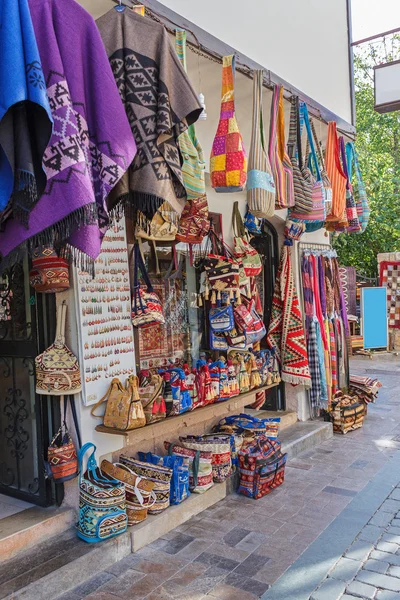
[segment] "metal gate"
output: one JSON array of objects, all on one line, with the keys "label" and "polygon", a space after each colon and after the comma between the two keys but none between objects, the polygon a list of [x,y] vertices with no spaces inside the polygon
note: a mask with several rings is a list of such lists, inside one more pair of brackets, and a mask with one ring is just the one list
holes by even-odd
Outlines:
[{"label": "metal gate", "polygon": [[59,424],[59,408],[54,398],[35,395],[35,379],[34,358],[53,342],[55,334],[55,296],[51,294],[35,294],[29,284],[29,267],[27,257],[24,262],[14,265],[0,280],[0,493],[16,497],[41,506],[47,506],[53,503],[53,490],[50,482],[45,479],[43,461],[51,434]]}]

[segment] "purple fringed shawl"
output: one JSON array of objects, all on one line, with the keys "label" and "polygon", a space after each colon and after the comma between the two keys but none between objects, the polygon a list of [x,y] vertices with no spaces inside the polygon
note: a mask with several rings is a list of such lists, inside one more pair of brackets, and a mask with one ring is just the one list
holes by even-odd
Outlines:
[{"label": "purple fringed shawl", "polygon": [[0,234],[0,254],[3,258],[1,269],[19,259],[25,251],[41,243],[53,243],[59,248],[67,247],[82,267],[88,266],[99,255],[102,235],[108,224],[108,215],[105,205],[106,197],[128,168],[136,153],[136,145],[123,107],[100,35],[92,17],[74,0],[28,0],[45,78],[54,124],[53,133],[43,161],[48,180],[44,193],[30,214],[29,229],[13,219],[6,221],[4,230]]}]

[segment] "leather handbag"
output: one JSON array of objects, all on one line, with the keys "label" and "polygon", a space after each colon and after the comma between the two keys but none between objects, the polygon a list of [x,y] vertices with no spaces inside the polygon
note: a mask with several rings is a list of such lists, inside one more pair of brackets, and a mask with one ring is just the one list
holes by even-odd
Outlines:
[{"label": "leather handbag", "polygon": [[285,128],[283,98],[283,86],[275,84],[274,88],[271,109],[269,148],[269,156],[271,168],[275,184],[276,197],[275,200],[275,209],[291,208],[295,202],[293,180],[293,170],[290,158],[286,150],[285,139]]},{"label": "leather handbag", "polygon": [[300,116],[300,107],[299,98],[294,96],[292,99],[289,134],[288,145],[288,154],[292,163],[293,171],[294,197],[295,197],[294,210],[296,213],[307,214],[312,212],[313,206],[312,194],[313,188],[313,178],[311,173],[307,166],[303,164],[301,141]]},{"label": "leather handbag", "polygon": [[[79,519],[77,525],[77,536],[87,542],[95,543],[113,537],[126,531],[128,524],[126,509],[126,500],[125,485],[119,481],[101,472],[97,465],[95,457],[96,446],[89,442],[82,447],[78,454],[80,472],[79,487],[80,494],[79,509]],[[87,470],[83,472],[83,461],[86,451],[92,450],[87,463]]]},{"label": "leather handbag", "polygon": [[104,459],[101,463],[101,472],[124,484],[126,493],[126,509],[128,520],[128,525],[131,526],[143,521],[147,518],[148,511],[154,504],[156,500],[156,496],[153,490],[154,486],[154,482],[139,476],[132,471],[129,467],[121,463],[112,463]]},{"label": "leather handbag", "polygon": [[224,481],[230,476],[232,471],[231,452],[231,441],[230,436],[219,434],[208,434],[201,436],[185,436],[179,438],[184,447],[194,450],[212,453],[212,472],[214,482],[220,483]]},{"label": "leather handbag", "polygon": [[140,460],[157,465],[166,467],[172,469],[172,474],[170,490],[170,504],[175,505],[179,504],[190,496],[189,486],[189,460],[183,457],[175,456],[159,456],[150,452],[139,452],[138,456]]},{"label": "leather handbag", "polygon": [[172,444],[169,442],[165,441],[164,446],[169,455],[173,455],[182,457],[189,460],[189,487],[191,492],[196,493],[204,493],[213,486],[212,459],[212,453],[208,452],[190,449],[177,444]]},{"label": "leather handbag", "polygon": [[79,393],[82,388],[80,366],[76,357],[65,344],[65,330],[67,307],[65,300],[57,310],[57,315],[56,336],[53,344],[35,359],[36,381],[36,394],[59,396]]},{"label": "leather handbag", "polygon": [[144,477],[154,483],[153,491],[154,491],[156,497],[156,501],[148,510],[149,514],[158,514],[170,506],[170,486],[172,475],[172,469],[167,467],[152,464],[152,463],[129,457],[125,455],[120,455],[120,463],[128,467],[137,475],[141,477]]},{"label": "leather handbag", "polygon": [[123,431],[127,431],[142,427],[146,424],[145,416],[143,411],[143,407],[138,395],[137,384],[137,377],[132,375],[128,378],[125,389],[118,378],[113,379],[106,393],[91,409],[91,415],[95,417],[100,417],[94,413],[101,404],[106,403],[106,406],[103,418],[103,424],[106,427]]},{"label": "leather handbag", "polygon": [[[157,324],[165,324],[165,319],[163,314],[161,302],[157,294],[155,293],[150,281],[140,250],[139,245],[135,243],[134,252],[134,283],[132,307],[132,324],[136,327],[146,327]],[[139,283],[139,271],[140,271],[147,289],[145,291]]]},{"label": "leather handbag", "polygon": [[163,390],[164,386],[163,379],[159,374],[150,374],[150,372],[146,370],[142,370],[139,374],[139,381],[140,385],[139,390],[139,394],[143,407],[146,420],[146,424],[150,424],[162,420],[166,417],[166,405],[163,394]]},{"label": "leather handbag", "polygon": [[219,125],[213,142],[210,163],[211,186],[218,192],[227,193],[241,191],[245,188],[247,176],[247,157],[235,114],[234,94],[235,66],[236,60],[234,55],[223,57],[221,108]]},{"label": "leather handbag", "polygon": [[29,274],[29,283],[37,292],[46,293],[54,293],[64,291],[70,288],[69,269],[68,261],[58,256],[52,245],[45,245],[39,247],[34,250],[32,258],[32,268]]}]

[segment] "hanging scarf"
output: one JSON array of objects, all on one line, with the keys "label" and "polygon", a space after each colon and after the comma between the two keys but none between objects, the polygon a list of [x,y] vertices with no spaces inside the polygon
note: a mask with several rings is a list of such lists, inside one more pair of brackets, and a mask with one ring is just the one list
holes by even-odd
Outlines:
[{"label": "hanging scarf", "polygon": [[322,313],[324,318],[326,318],[327,314],[326,292],[325,287],[325,269],[323,257],[320,254],[317,258],[318,262],[319,284],[319,288],[321,307]]},{"label": "hanging scarf", "polygon": [[127,9],[119,13],[113,8],[100,18],[97,22],[123,103],[138,147],[138,153],[129,170],[111,196],[109,204],[111,209],[121,203],[129,215],[135,217],[138,209],[150,220],[162,203],[167,202],[179,215],[182,211],[187,198],[182,175],[180,155],[177,140],[178,136],[197,120],[203,110],[181,65],[164,26]]},{"label": "hanging scarf", "polygon": [[290,240],[285,240],[281,254],[280,264],[276,280],[272,306],[271,319],[267,339],[270,347],[275,349],[281,368],[283,381],[294,384],[300,384],[310,387],[311,382],[304,331],[299,303],[294,281],[291,259],[291,249]]},{"label": "hanging scarf", "polygon": [[346,305],[342,286],[340,277],[338,261],[335,256],[332,260],[333,274],[334,282],[335,302],[337,314],[340,315],[344,326],[344,332],[345,336],[349,336],[349,325],[347,315]]},{"label": "hanging scarf", "polygon": [[330,350],[331,373],[332,377],[331,382],[331,388],[332,398],[338,390],[337,363],[337,349],[335,332],[334,323],[333,319],[328,319],[329,332]]},{"label": "hanging scarf", "polygon": [[[39,54],[27,0],[3,0],[0,9],[0,171],[0,222],[12,214],[27,227],[29,220],[29,214],[46,187],[46,174],[42,166],[43,155],[50,138],[52,129],[52,118]],[[1,214],[7,208],[6,213]]]},{"label": "hanging scarf", "polygon": [[129,166],[135,154],[136,146],[115,83],[99,33],[91,16],[75,0],[29,0],[31,15],[42,63],[54,124],[53,134],[46,150],[43,163],[49,180],[43,195],[30,214],[29,230],[12,218],[5,223],[5,231],[0,234],[0,254],[5,258],[0,265],[2,269],[22,257],[27,248],[50,243],[60,247],[66,244],[83,269],[88,269],[100,252],[101,239],[109,221],[105,206],[107,196]]}]

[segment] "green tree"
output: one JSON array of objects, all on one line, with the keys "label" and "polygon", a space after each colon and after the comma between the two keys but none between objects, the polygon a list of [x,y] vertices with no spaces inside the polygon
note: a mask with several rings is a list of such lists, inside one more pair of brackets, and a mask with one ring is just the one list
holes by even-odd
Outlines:
[{"label": "green tree", "polygon": [[378,45],[370,45],[366,50],[358,51],[355,57],[356,115],[357,134],[356,139],[356,147],[371,209],[370,221],[364,234],[342,234],[332,241],[338,253],[340,264],[348,266],[355,266],[359,272],[371,277],[377,276],[377,253],[400,251],[400,111],[380,115],[374,111],[374,97],[373,66],[378,63],[390,61],[400,57],[400,38],[394,35],[389,42],[391,48],[388,48],[385,40]]}]

